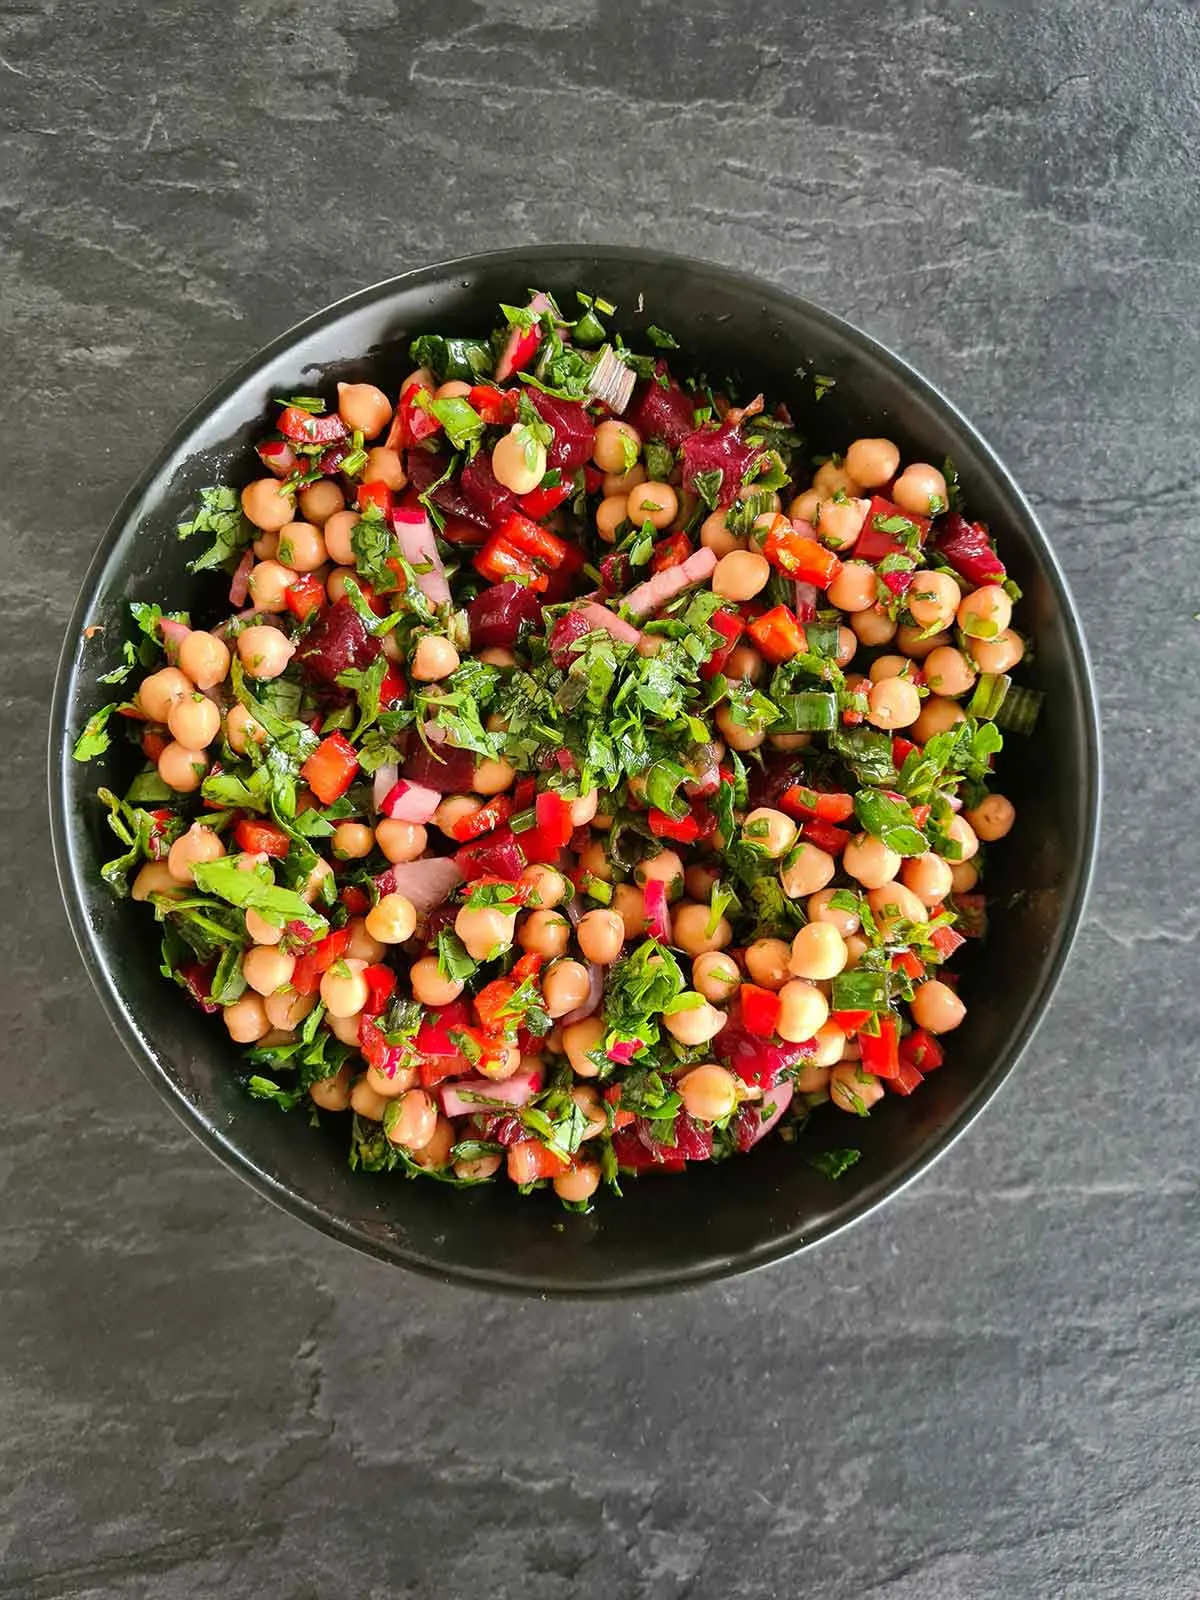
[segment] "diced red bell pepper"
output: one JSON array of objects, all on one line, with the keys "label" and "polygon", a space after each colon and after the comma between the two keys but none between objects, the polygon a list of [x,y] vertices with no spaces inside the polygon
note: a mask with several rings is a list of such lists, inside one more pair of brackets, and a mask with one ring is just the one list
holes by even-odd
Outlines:
[{"label": "diced red bell pepper", "polygon": [[527,979],[537,977],[544,963],[544,958],[539,954],[531,952],[521,956],[514,965],[510,974],[511,979],[518,985],[522,983]]},{"label": "diced red bell pepper", "polygon": [[803,838],[831,855],[838,856],[844,851],[853,836],[850,832],[818,818],[807,820],[803,825],[801,831]]},{"label": "diced red bell pepper", "polygon": [[838,791],[818,791],[802,785],[792,785],[780,798],[779,805],[784,811],[801,820],[816,819],[829,823],[840,824],[854,815],[854,799],[852,795]]},{"label": "diced red bell pepper", "polygon": [[459,1033],[471,1025],[470,1002],[461,997],[436,1010],[426,1012],[413,1040],[413,1047],[418,1054],[429,1056],[454,1056],[459,1054],[459,1047],[451,1037],[451,1033]]},{"label": "diced red bell pepper", "polygon": [[340,890],[339,900],[351,917],[363,916],[371,907],[371,899],[364,889],[356,885],[347,884]]},{"label": "diced red bell pepper", "polygon": [[395,665],[389,662],[380,684],[379,699],[380,707],[384,710],[391,709],[404,701],[409,690],[405,678]]},{"label": "diced red bell pepper", "polygon": [[911,1094],[924,1081],[922,1073],[908,1061],[901,1059],[896,1075],[886,1081],[886,1087],[890,1092],[906,1096]]},{"label": "diced red bell pepper", "polygon": [[387,484],[380,480],[360,484],[357,489],[356,502],[358,511],[364,511],[373,504],[385,517],[390,514],[393,503],[392,491]]},{"label": "diced red bell pepper", "polygon": [[966,942],[965,937],[954,928],[949,926],[943,926],[933,930],[928,941],[943,962],[949,960],[956,950]]},{"label": "diced red bell pepper", "polygon": [[353,782],[358,769],[358,758],[354,748],[339,729],[324,739],[300,768],[300,773],[322,805],[331,805],[345,793]]},{"label": "diced red bell pepper", "polygon": [[932,812],[932,807],[928,804],[921,804],[911,807],[914,825],[919,828],[924,828]]},{"label": "diced red bell pepper", "polygon": [[899,1052],[901,1063],[907,1064],[923,1074],[936,1070],[944,1064],[944,1051],[936,1037],[921,1028],[915,1028],[900,1041]]},{"label": "diced red bell pepper", "polygon": [[555,486],[539,487],[520,497],[517,502],[521,512],[527,517],[539,522],[561,506],[574,492],[573,486],[569,481]]},{"label": "diced red bell pepper", "polygon": [[152,763],[156,764],[168,744],[168,740],[165,735],[153,729],[149,729],[141,735],[140,747],[146,759]]},{"label": "diced red bell pepper", "polygon": [[513,801],[506,795],[501,794],[493,797],[484,803],[475,813],[458,819],[449,829],[450,836],[457,842],[466,843],[492,833],[513,814]]},{"label": "diced red bell pepper", "polygon": [[683,564],[693,553],[692,542],[682,530],[661,541],[654,546],[650,565],[652,573],[658,573]]},{"label": "diced red bell pepper", "polygon": [[958,931],[967,938],[982,938],[987,931],[986,896],[981,893],[955,893],[953,897],[955,910],[959,917]]},{"label": "diced red bell pepper", "polygon": [[489,582],[498,583],[513,579],[525,580],[535,591],[545,591],[548,581],[546,575],[539,571],[534,561],[527,554],[498,533],[491,534],[474,559],[474,566]]},{"label": "diced red bell pepper", "polygon": [[515,1184],[526,1184],[541,1179],[557,1177],[568,1170],[570,1162],[552,1151],[538,1139],[530,1138],[521,1141],[509,1147],[507,1154],[507,1175]]},{"label": "diced red bell pepper", "polygon": [[922,545],[930,528],[930,519],[909,513],[880,495],[874,495],[871,500],[862,530],[853,548],[854,559],[877,563],[888,555],[909,553],[905,546],[876,525],[898,517],[918,527]]},{"label": "diced red bell pepper", "polygon": [[327,597],[325,587],[315,573],[298,574],[289,584],[284,592],[284,599],[287,609],[300,620],[304,620],[313,612],[319,610],[324,606]]},{"label": "diced red bell pepper", "polygon": [[486,1034],[494,1036],[505,1032],[515,1022],[515,1018],[502,1016],[504,1009],[511,1001],[518,985],[509,978],[499,978],[484,986],[475,997],[474,1004],[480,1026]]},{"label": "diced red bell pepper", "polygon": [[549,848],[562,849],[568,844],[574,831],[570,802],[555,790],[544,790],[537,794],[535,801],[535,811],[537,830],[543,843]]},{"label": "diced red bell pepper", "polygon": [[468,402],[488,426],[509,426],[517,420],[517,391],[505,391],[491,385],[477,385],[472,387],[467,397]]},{"label": "diced red bell pepper", "polygon": [[283,859],[289,852],[291,841],[287,833],[275,824],[245,819],[237,823],[233,831],[233,837],[241,850],[251,853],[262,853],[274,858]]},{"label": "diced red bell pepper", "polygon": [[893,970],[901,972],[906,976],[914,981],[918,981],[924,976],[925,970],[924,964],[916,954],[910,950],[897,951],[892,957],[891,964]]},{"label": "diced red bell pepper", "polygon": [[790,660],[807,649],[804,630],[791,610],[782,603],[749,622],[748,632],[765,658],[775,666]]},{"label": "diced red bell pepper", "polygon": [[332,445],[347,437],[348,431],[346,424],[337,413],[320,416],[315,416],[299,407],[289,406],[282,411],[277,424],[279,431],[292,442],[307,445]]},{"label": "diced red bell pepper", "polygon": [[352,938],[352,930],[345,926],[325,936],[313,947],[297,958],[291,979],[291,987],[300,995],[312,995],[318,993],[321,977],[334,963],[343,958]]},{"label": "diced red bell pepper", "polygon": [[557,568],[566,557],[568,546],[564,541],[529,517],[518,511],[512,513],[497,531],[497,536],[550,570]]},{"label": "diced red bell pepper", "polygon": [[695,843],[700,837],[702,831],[701,824],[693,814],[677,819],[656,808],[649,808],[648,819],[651,832],[657,838],[666,838],[676,842],[687,844]]},{"label": "diced red bell pepper", "polygon": [[379,1015],[388,1005],[396,986],[396,975],[390,968],[381,964],[372,964],[365,969],[362,975],[368,989],[368,997],[362,1009],[367,1016]]},{"label": "diced red bell pepper", "polygon": [[612,1146],[619,1167],[634,1171],[651,1171],[663,1173],[683,1173],[686,1169],[686,1162],[680,1158],[650,1151],[633,1130],[627,1127],[619,1132],[614,1132]]},{"label": "diced red bell pepper", "polygon": [[894,735],[892,742],[892,761],[898,772],[902,767],[909,754],[919,751],[921,747],[912,741],[901,735]]},{"label": "diced red bell pepper", "polygon": [[778,993],[753,984],[743,983],[740,988],[739,997],[742,1023],[748,1031],[762,1038],[770,1037],[775,1033],[779,1018],[782,1004]]},{"label": "diced red bell pepper", "polygon": [[812,584],[819,589],[826,590],[841,570],[842,562],[836,554],[811,537],[811,532],[802,532],[784,517],[776,517],[769,530],[762,552],[771,564],[794,580]]},{"label": "diced red bell pepper", "polygon": [[744,619],[735,613],[723,610],[715,613],[710,619],[710,627],[719,635],[721,642],[714,650],[708,661],[700,668],[700,676],[707,681],[723,670],[746,626]]},{"label": "diced red bell pepper", "polygon": [[[432,391],[422,384],[410,384],[401,393],[385,443],[388,448],[401,449],[412,447],[442,430],[442,424],[426,406],[433,398]],[[419,403],[422,396],[426,405]]]},{"label": "diced red bell pepper", "polygon": [[884,1079],[891,1079],[897,1076],[899,1069],[898,1040],[898,1020],[892,1015],[880,1016],[878,1036],[860,1030],[859,1037],[862,1069]]},{"label": "diced red bell pepper", "polygon": [[256,445],[255,449],[265,467],[277,478],[285,479],[297,468],[298,460],[290,445],[285,440],[267,440]]},{"label": "diced red bell pepper", "polygon": [[831,1013],[830,1019],[833,1024],[848,1036],[855,1033],[867,1023],[872,1014],[869,1010],[853,1009],[855,1010],[836,1010]]}]

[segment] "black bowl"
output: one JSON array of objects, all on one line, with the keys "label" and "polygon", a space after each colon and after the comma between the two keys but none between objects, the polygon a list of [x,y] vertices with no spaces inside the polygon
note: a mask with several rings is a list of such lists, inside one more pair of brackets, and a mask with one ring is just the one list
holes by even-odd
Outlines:
[{"label": "black bowl", "polygon": [[[1096,707],[1079,624],[1056,560],[1026,501],[994,454],[950,403],[893,354],[829,313],[756,280],[712,265],[635,250],[549,247],[498,252],[415,271],[352,296],[285,333],[223,383],[188,417],[121,506],[91,565],[65,641],[54,697],[50,769],[55,857],[75,937],[107,1011],[142,1070],[202,1142],[260,1192],[299,1218],[379,1258],[439,1277],[514,1291],[601,1295],[677,1286],[730,1276],[810,1247],[863,1216],[922,1172],[966,1128],[1009,1075],[1047,1006],[1080,920],[1094,853],[1099,803],[1099,739]],[[824,1110],[799,1145],[770,1140],[750,1157],[672,1177],[629,1179],[621,1202],[606,1196],[589,1217],[563,1213],[550,1196],[521,1197],[507,1185],[467,1193],[425,1181],[351,1174],[342,1119],[319,1132],[238,1089],[239,1055],[218,1024],[193,1009],[158,973],[156,928],[144,907],[111,900],[96,871],[114,848],[93,794],[101,781],[122,790],[121,757],[80,767],[69,754],[77,729],[109,694],[96,679],[117,663],[130,597],[205,610],[203,583],[186,575],[174,530],[203,484],[253,476],[249,445],[271,413],[271,397],[369,376],[391,391],[410,366],[408,341],[427,330],[488,331],[498,302],[516,302],[530,286],[550,289],[569,305],[578,286],[617,303],[616,326],[633,342],[653,320],[675,332],[690,363],[790,402],[814,449],[832,448],[859,434],[887,433],[914,459],[955,458],[971,513],[992,524],[1009,570],[1026,592],[1019,619],[1036,639],[1036,657],[1020,676],[1047,696],[1035,734],[1008,739],[1002,786],[1019,807],[1018,843],[996,850],[990,939],[962,977],[968,1020],[950,1042],[948,1064],[909,1099],[888,1097],[866,1122]],[[861,1148],[861,1161],[833,1184],[807,1164],[812,1152],[847,1144]],[[836,386],[817,404],[797,368],[836,377]]]}]

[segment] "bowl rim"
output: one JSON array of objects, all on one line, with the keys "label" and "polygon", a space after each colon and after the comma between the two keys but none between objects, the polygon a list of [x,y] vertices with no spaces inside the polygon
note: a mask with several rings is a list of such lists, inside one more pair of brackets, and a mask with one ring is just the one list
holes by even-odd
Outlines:
[{"label": "bowl rim", "polygon": [[[1096,866],[1102,799],[1101,728],[1095,680],[1079,614],[1050,540],[1020,487],[993,448],[951,400],[890,347],[817,303],[744,271],[699,257],[632,246],[604,246],[565,241],[479,252],[423,265],[351,292],[292,324],[213,385],[188,411],[122,498],[88,564],[64,634],[51,699],[47,749],[52,847],[58,881],[77,950],[110,1022],[139,1069],[192,1134],[232,1172],[289,1215],[363,1253],[437,1281],[516,1295],[573,1300],[612,1299],[691,1288],[752,1272],[808,1251],[860,1222],[919,1178],[967,1131],[1010,1078],[1047,1013],[1080,930]],[[864,1190],[851,1209],[808,1229],[795,1228],[747,1258],[725,1257],[686,1267],[618,1276],[600,1285],[569,1285],[548,1276],[497,1267],[474,1269],[443,1263],[402,1245],[383,1243],[266,1172],[196,1107],[158,1062],[151,1044],[114,985],[108,958],[86,912],[73,845],[70,799],[72,765],[66,737],[78,646],[101,576],[136,509],[156,480],[187,456],[186,445],[205,416],[297,342],[341,318],[428,281],[508,265],[536,271],[566,258],[609,265],[671,266],[708,275],[745,294],[807,316],[885,364],[953,428],[965,434],[998,481],[1032,543],[1060,610],[1066,651],[1079,691],[1086,789],[1078,861],[1053,957],[1038,989],[1027,1000],[1019,1025],[955,1120],[917,1148],[900,1168]]]}]

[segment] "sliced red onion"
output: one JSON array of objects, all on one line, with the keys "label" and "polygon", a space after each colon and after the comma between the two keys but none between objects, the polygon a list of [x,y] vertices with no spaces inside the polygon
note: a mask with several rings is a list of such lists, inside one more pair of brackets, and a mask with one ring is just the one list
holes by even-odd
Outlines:
[{"label": "sliced red onion", "polygon": [[668,602],[687,589],[706,581],[711,575],[717,563],[716,553],[707,547],[702,547],[677,566],[662,571],[634,589],[625,597],[625,609],[637,617],[651,616],[663,608]]},{"label": "sliced red onion", "polygon": [[614,414],[620,414],[626,409],[632,396],[636,376],[632,369],[619,360],[611,346],[606,344],[602,349],[588,379],[587,389],[595,398],[604,402]]},{"label": "sliced red onion", "polygon": [[445,902],[450,894],[463,880],[463,874],[452,857],[428,857],[412,862],[394,864],[376,877],[375,883],[381,895],[399,893],[408,899],[419,913],[426,914]]},{"label": "sliced red onion", "polygon": [[541,1088],[542,1076],[540,1070],[528,1070],[501,1081],[484,1078],[475,1078],[452,1084],[443,1084],[439,1090],[443,1111],[447,1116],[454,1117],[488,1111],[489,1103],[516,1106],[525,1105]]},{"label": "sliced red onion", "polygon": [[[496,364],[494,376],[496,382],[502,384],[512,375],[518,364],[522,366],[532,355],[541,339],[541,333],[539,327],[523,328],[517,323],[511,327],[506,345]],[[526,309],[536,318],[544,311],[552,308],[547,296],[539,291],[533,295]],[[526,349],[531,343],[532,349]]]},{"label": "sliced red onion", "polygon": [[641,641],[642,635],[636,627],[620,618],[608,608],[596,602],[592,601],[578,608],[580,616],[589,623],[591,629],[606,631],[619,642],[636,645]]},{"label": "sliced red onion", "polygon": [[247,548],[232,576],[229,598],[230,604],[236,608],[243,607],[248,596],[248,579],[255,562],[253,548]]},{"label": "sliced red onion", "polygon": [[666,884],[659,878],[650,878],[643,887],[643,899],[646,933],[664,944],[669,944],[671,933],[668,909]]},{"label": "sliced red onion", "polygon": [[602,968],[596,964],[589,962],[589,992],[583,1003],[575,1009],[559,1019],[562,1026],[567,1026],[592,1016],[602,1001],[604,980]]},{"label": "sliced red onion", "polygon": [[164,616],[158,623],[168,661],[177,664],[180,645],[192,630],[186,625]]},{"label": "sliced red onion", "polygon": [[644,1046],[644,1041],[636,1039],[634,1040],[618,1040],[607,1048],[606,1054],[609,1059],[620,1065],[628,1065],[632,1063],[636,1055]]},{"label": "sliced red onion", "polygon": [[376,770],[373,780],[373,807],[377,813],[382,811],[384,801],[394,786],[399,776],[399,766],[394,763],[386,763]]},{"label": "sliced red onion", "polygon": [[414,570],[421,590],[433,605],[448,604],[451,597],[443,563],[437,549],[435,535],[428,516],[422,511],[397,506],[392,512],[393,527],[405,558]]},{"label": "sliced red onion", "polygon": [[796,580],[794,584],[794,609],[798,621],[803,622],[816,621],[819,591],[813,584]]},{"label": "sliced red onion", "polygon": [[773,1109],[758,1124],[752,1131],[747,1148],[751,1148],[765,1137],[775,1127],[790,1105],[794,1092],[794,1086],[791,1081],[785,1080],[763,1092],[763,1104],[773,1104]]},{"label": "sliced red onion", "polygon": [[442,800],[442,795],[438,791],[399,777],[388,793],[379,808],[386,818],[420,824],[425,824],[431,820]]}]

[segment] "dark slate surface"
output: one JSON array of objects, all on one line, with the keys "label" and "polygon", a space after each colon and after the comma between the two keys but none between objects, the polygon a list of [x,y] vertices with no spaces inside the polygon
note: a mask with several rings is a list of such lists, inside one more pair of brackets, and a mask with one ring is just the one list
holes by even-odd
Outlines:
[{"label": "dark slate surface", "polygon": [[[460,1594],[692,1597],[1180,1597],[1198,1594],[1195,1127],[1197,851],[1181,797],[1195,776],[1195,440],[1200,422],[1195,6],[1070,0],[827,0],[672,7],[626,0],[445,0],[441,5],[18,1],[0,11],[0,348],[5,384],[3,708],[8,1027],[3,1059],[0,1432],[0,1596],[275,1598]],[[502,1301],[410,1280],[321,1239],[253,1197],[190,1142],[120,1051],[80,970],[60,912],[39,800],[49,682],[66,613],[98,533],[150,450],[223,371],[306,310],[410,264],[495,245],[568,237],[662,244],[751,269],[823,301],[902,349],[964,406],[1009,460],[1045,518],[1080,600],[1096,659],[1107,726],[1108,826],[1090,916],[1053,1012],[1015,1083],[959,1148],[883,1214],[810,1258],[728,1286],[663,1301],[584,1307]]]}]

